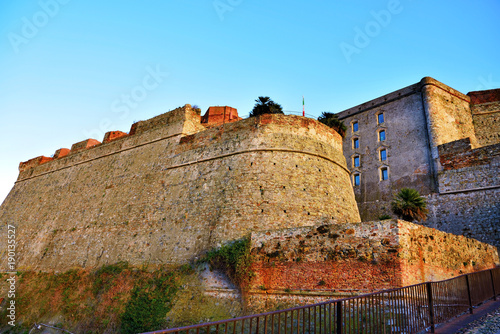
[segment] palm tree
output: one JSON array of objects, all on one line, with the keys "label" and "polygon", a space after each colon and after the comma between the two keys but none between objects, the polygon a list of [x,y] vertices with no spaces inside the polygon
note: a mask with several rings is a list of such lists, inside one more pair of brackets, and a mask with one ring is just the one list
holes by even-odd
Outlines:
[{"label": "palm tree", "polygon": [[343,122],[339,120],[337,115],[329,112],[322,112],[321,116],[318,117],[318,121],[332,128],[343,137],[344,139],[347,128]]},{"label": "palm tree", "polygon": [[282,107],[278,104],[273,101],[270,97],[265,97],[261,96],[256,100],[255,101],[257,102],[254,107],[249,116],[252,117],[264,114],[283,114]]},{"label": "palm tree", "polygon": [[407,221],[420,220],[426,220],[428,210],[426,207],[426,203],[424,198],[420,196],[419,192],[417,190],[409,188],[402,188],[399,193],[395,195],[391,203],[392,211],[400,218]]}]

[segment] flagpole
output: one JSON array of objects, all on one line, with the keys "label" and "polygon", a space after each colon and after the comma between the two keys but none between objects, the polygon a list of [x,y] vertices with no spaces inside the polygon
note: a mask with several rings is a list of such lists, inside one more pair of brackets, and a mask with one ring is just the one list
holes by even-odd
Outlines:
[{"label": "flagpole", "polygon": [[303,97],[303,117],[305,117],[305,108],[304,99],[304,95]]}]

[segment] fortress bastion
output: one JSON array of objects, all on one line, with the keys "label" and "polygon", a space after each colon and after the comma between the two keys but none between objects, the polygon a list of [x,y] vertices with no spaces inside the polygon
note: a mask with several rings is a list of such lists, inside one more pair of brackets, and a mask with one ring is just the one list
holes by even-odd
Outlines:
[{"label": "fortress bastion", "polygon": [[[342,149],[342,138],[333,130],[314,120],[297,116],[267,115],[241,120],[232,113],[228,123],[206,127],[201,123],[199,113],[187,105],[148,120],[135,123],[128,134],[117,131],[107,133],[102,143],[89,139],[73,145],[71,149],[57,150],[53,158],[39,157],[20,164],[18,180],[0,208],[0,233],[5,234],[7,224],[16,225],[18,245],[18,270],[63,271],[72,268],[91,268],[127,260],[131,265],[180,264],[194,260],[211,248],[254,232],[316,225],[320,220],[323,224],[354,223],[360,219]],[[0,268],[6,269],[6,257],[2,256]]]}]

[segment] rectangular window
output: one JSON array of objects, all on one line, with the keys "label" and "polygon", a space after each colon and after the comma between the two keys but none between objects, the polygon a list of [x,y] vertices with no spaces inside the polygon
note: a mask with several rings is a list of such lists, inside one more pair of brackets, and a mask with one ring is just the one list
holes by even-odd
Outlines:
[{"label": "rectangular window", "polygon": [[354,184],[355,186],[359,186],[360,184],[360,176],[359,174],[355,174],[354,177]]},{"label": "rectangular window", "polygon": [[378,121],[378,124],[380,124],[384,123],[384,115],[385,114],[381,113],[380,114],[379,113],[377,117]]},{"label": "rectangular window", "polygon": [[353,148],[355,149],[359,148],[359,140],[358,138],[354,138],[353,141]]},{"label": "rectangular window", "polygon": [[353,132],[357,132],[358,130],[358,122],[353,122],[352,125],[352,130]]},{"label": "rectangular window", "polygon": [[360,158],[361,157],[358,156],[354,157],[353,161],[354,167],[359,167],[360,165]]},{"label": "rectangular window", "polygon": [[386,168],[382,168],[381,171],[381,179],[383,180],[387,180],[388,178],[388,169]]},{"label": "rectangular window", "polygon": [[387,154],[386,149],[382,149],[381,151],[380,149],[380,159],[381,161],[385,161],[387,158]]},{"label": "rectangular window", "polygon": [[385,141],[386,139],[386,137],[385,130],[383,130],[379,132],[379,141]]}]

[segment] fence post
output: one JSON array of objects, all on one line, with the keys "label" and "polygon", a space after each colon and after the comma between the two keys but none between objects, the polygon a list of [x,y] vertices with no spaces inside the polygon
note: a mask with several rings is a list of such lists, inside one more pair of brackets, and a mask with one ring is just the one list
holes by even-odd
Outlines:
[{"label": "fence post", "polygon": [[429,282],[426,283],[426,284],[428,300],[429,316],[431,328],[431,333],[435,333],[434,313],[433,306],[433,300],[431,283]]},{"label": "fence post", "polygon": [[336,318],[337,326],[337,334],[342,334],[342,301],[338,301],[337,304],[337,320]]},{"label": "fence post", "polygon": [[471,296],[470,285],[469,278],[469,274],[468,274],[465,276],[466,280],[467,290],[468,294],[469,310],[470,314],[473,314],[473,310]]},{"label": "fence post", "polygon": [[495,302],[497,299],[497,292],[495,291],[495,287],[493,273],[493,269],[490,269],[490,274],[492,286],[493,294],[493,298]]}]

